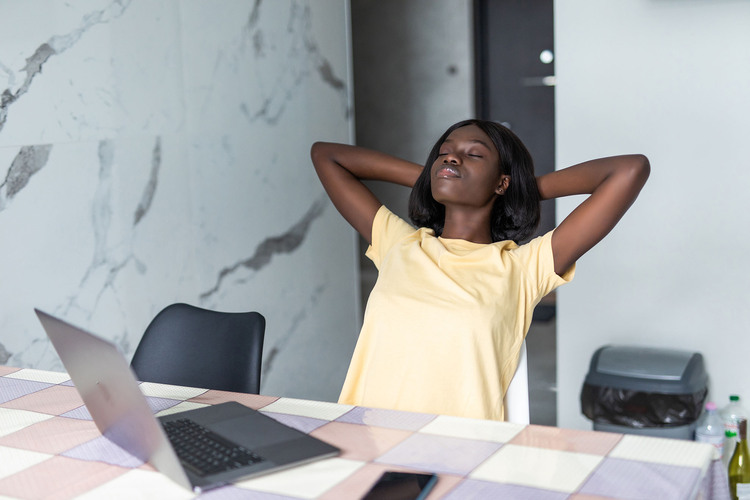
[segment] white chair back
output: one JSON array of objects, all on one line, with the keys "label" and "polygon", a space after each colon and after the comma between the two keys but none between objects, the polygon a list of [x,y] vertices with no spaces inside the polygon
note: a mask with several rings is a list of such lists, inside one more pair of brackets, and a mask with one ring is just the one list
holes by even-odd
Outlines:
[{"label": "white chair back", "polygon": [[526,341],[524,340],[521,347],[517,369],[505,395],[504,400],[504,406],[506,421],[521,424],[530,424],[529,401],[529,393],[528,370]]}]

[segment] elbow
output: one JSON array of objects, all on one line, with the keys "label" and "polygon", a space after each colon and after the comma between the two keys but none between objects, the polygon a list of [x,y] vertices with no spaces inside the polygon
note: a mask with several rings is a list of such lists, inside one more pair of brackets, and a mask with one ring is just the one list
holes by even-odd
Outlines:
[{"label": "elbow", "polygon": [[332,160],[332,154],[330,146],[330,143],[322,142],[319,141],[312,144],[310,151],[310,156],[314,167],[317,171],[326,161]]},{"label": "elbow", "polygon": [[636,168],[638,171],[639,175],[647,179],[650,174],[651,169],[649,160],[646,156],[641,154],[636,155],[636,164],[637,164]]},{"label": "elbow", "polygon": [[310,150],[310,156],[314,163],[316,159],[320,157],[322,153],[321,153],[324,148],[325,143],[319,141],[314,143],[313,143]]},{"label": "elbow", "polygon": [[649,159],[643,154],[630,155],[629,159],[627,171],[632,182],[640,188],[645,184],[650,174],[651,169]]}]

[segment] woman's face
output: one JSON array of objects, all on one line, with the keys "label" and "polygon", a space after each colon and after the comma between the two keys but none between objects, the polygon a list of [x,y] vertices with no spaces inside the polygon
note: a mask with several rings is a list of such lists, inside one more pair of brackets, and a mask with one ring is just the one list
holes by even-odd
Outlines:
[{"label": "woman's face", "polygon": [[454,204],[469,207],[485,207],[492,204],[496,196],[506,190],[510,179],[508,175],[501,174],[499,164],[499,155],[490,138],[477,125],[469,125],[453,130],[440,147],[438,156],[430,168],[432,197],[442,205]]}]

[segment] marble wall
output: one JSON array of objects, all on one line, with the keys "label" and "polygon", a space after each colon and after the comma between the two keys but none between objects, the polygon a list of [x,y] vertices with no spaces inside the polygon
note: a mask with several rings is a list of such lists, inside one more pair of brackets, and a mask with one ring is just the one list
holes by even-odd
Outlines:
[{"label": "marble wall", "polygon": [[116,342],[130,357],[150,319],[167,304],[178,301],[224,311],[258,310],[267,318],[262,393],[331,400],[336,398],[358,333],[356,237],[329,203],[309,161],[309,147],[314,140],[350,141],[353,133],[347,0],[150,0],[78,0],[74,2],[31,0],[0,3],[0,330],[0,364],[56,370],[63,369],[33,313],[34,306],[56,314]]}]

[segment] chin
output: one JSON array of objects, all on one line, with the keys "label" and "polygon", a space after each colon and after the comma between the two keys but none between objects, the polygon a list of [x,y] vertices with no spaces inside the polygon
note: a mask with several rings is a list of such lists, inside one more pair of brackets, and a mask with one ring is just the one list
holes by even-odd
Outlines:
[{"label": "chin", "polygon": [[435,189],[434,185],[431,191],[432,198],[438,203],[443,204],[450,203],[451,201],[455,201],[460,198],[453,193],[448,190]]}]

